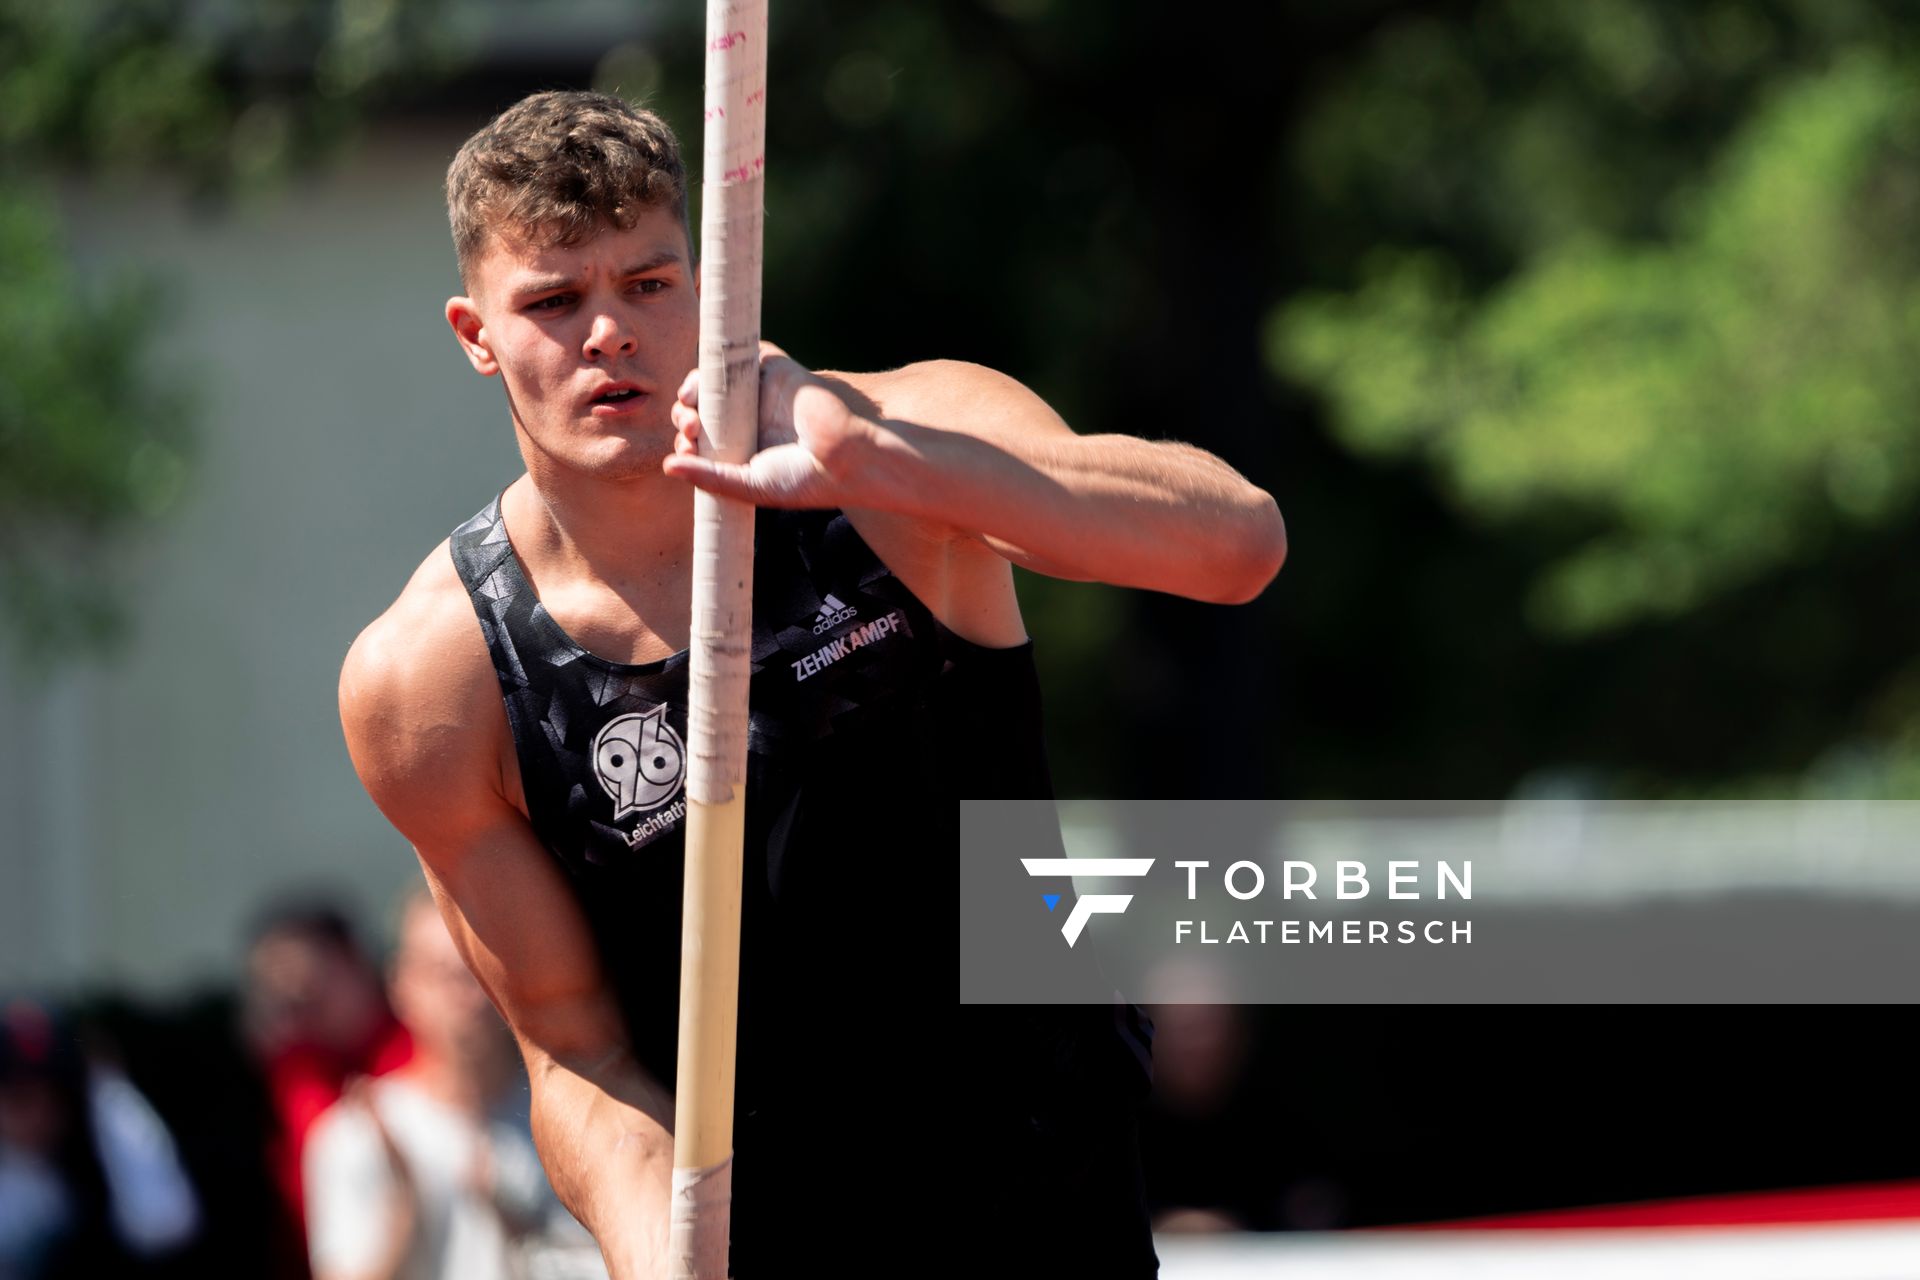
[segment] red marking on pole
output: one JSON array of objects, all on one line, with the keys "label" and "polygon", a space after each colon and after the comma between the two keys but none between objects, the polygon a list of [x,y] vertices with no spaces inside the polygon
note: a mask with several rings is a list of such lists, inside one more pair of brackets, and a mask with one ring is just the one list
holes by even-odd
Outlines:
[{"label": "red marking on pole", "polygon": [[726,51],[747,40],[747,34],[743,31],[737,31],[714,38],[709,47],[711,51]]},{"label": "red marking on pole", "polygon": [[745,104],[750,106],[763,101],[765,97],[765,90],[761,89],[755,91],[747,96],[745,100]]},{"label": "red marking on pole", "polygon": [[714,107],[706,110],[704,117],[705,120],[711,120],[717,118],[724,118],[725,114],[723,107]]}]

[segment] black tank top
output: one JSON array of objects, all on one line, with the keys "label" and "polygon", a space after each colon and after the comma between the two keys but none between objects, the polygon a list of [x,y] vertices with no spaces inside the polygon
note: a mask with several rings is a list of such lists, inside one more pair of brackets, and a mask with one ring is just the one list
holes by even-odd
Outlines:
[{"label": "black tank top", "polygon": [[[1135,1008],[1020,1009],[957,1005],[959,799],[1051,797],[1032,645],[987,649],[953,634],[888,570],[838,511],[757,512],[736,1121],[736,1221],[751,1217],[754,1158],[783,1164],[827,1113],[857,1111],[878,1132],[933,1109],[957,1138],[976,1114],[1012,1112],[1017,1126],[1064,1098],[1143,1094],[1151,1028]],[[536,598],[512,550],[497,499],[451,534],[451,554],[472,600],[504,693],[532,829],[563,868],[593,930],[640,1061],[670,1088],[674,1077],[685,809],[686,653],[643,665],[608,662],[575,645]]]}]

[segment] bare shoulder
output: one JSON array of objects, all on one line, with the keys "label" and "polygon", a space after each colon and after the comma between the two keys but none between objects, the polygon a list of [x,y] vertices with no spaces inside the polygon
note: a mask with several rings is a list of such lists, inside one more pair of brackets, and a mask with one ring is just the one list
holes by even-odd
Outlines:
[{"label": "bare shoulder", "polygon": [[362,631],[349,650],[338,686],[342,721],[353,764],[373,800],[401,831],[416,841],[458,814],[470,813],[477,792],[503,791],[499,752],[508,732],[497,680],[465,586],[459,578],[444,541],[422,563],[392,606]]},{"label": "bare shoulder", "polygon": [[347,654],[340,681],[340,712],[353,765],[373,801],[414,848],[464,959],[524,1041],[548,1053],[603,1053],[618,1040],[617,1016],[607,1016],[598,997],[600,977],[591,935],[555,858],[541,845],[526,816],[500,687],[468,593],[443,542],[420,566],[392,606],[363,631]]}]

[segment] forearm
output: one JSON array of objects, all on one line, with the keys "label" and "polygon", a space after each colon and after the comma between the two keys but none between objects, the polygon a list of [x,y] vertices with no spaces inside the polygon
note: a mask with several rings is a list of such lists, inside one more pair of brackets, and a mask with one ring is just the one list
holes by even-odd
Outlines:
[{"label": "forearm", "polygon": [[763,350],[760,450],[744,465],[699,456],[698,375],[689,375],[675,408],[675,453],[662,462],[664,471],[729,497],[775,507],[830,507],[902,516],[930,530],[979,537],[1000,554],[1044,573],[1175,593],[1211,602],[1236,603],[1254,598],[1276,574],[1285,556],[1285,529],[1273,499],[1220,460],[1192,446],[1116,435],[1077,436],[1031,391],[1004,375],[965,362],[931,361],[879,375],[812,374],[769,346]]},{"label": "forearm", "polygon": [[671,1100],[624,1051],[600,1063],[569,1066],[550,1059],[530,1064],[534,1138],[549,1179],[562,1202],[596,1237],[613,1280],[650,1280],[664,1275],[672,1165]]},{"label": "forearm", "polygon": [[1077,436],[1067,432],[974,434],[889,421],[876,424],[872,484],[903,514],[980,534],[1005,555],[1046,573],[1174,593],[1214,602],[1239,603],[1257,595],[1276,574],[1285,555],[1285,530],[1275,501],[1214,456],[1188,445],[1115,435]]}]

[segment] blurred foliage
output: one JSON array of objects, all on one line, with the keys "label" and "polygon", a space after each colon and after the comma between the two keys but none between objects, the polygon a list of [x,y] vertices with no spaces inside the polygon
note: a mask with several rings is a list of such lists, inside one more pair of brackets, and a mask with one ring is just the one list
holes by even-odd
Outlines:
[{"label": "blurred foliage", "polygon": [[270,0],[259,3],[182,3],[178,0],[68,0],[60,4],[0,0],[0,143],[10,163],[33,161],[95,170],[106,165],[163,171],[215,189],[284,175],[297,164],[311,161],[346,139],[368,104],[380,96],[442,77],[461,65],[470,48],[470,28],[449,20],[448,6],[438,0]]},{"label": "blurred foliage", "polygon": [[[1582,519],[1593,532],[1545,574],[1533,603],[1543,627],[1580,632],[1683,610],[1794,558],[1818,555],[1848,525],[1878,526],[1910,505],[1920,470],[1920,385],[1907,354],[1920,334],[1920,262],[1908,230],[1920,213],[1920,106],[1912,95],[1912,74],[1866,52],[1787,84],[1743,123],[1707,176],[1670,194],[1672,232],[1657,240],[1607,235],[1549,212],[1524,222],[1537,239],[1520,267],[1477,296],[1450,255],[1431,249],[1372,254],[1356,292],[1300,298],[1275,327],[1275,359],[1329,394],[1344,438],[1362,450],[1427,456],[1462,506],[1479,519],[1504,520],[1544,511]],[[1561,225],[1559,236],[1538,236],[1542,221]]]},{"label": "blurred foliage", "polygon": [[263,4],[182,4],[168,0],[0,0],[0,334],[0,585],[9,599],[0,630],[33,664],[97,648],[119,634],[125,619],[114,602],[114,570],[130,530],[172,508],[184,494],[192,440],[190,406],[174,378],[152,370],[148,346],[165,320],[150,282],[85,280],[68,262],[54,192],[61,180],[113,172],[136,182],[164,182],[216,198],[261,190],[348,140],[353,122],[379,96],[442,74],[456,63],[460,48],[435,3],[396,4],[393,0],[284,0]]},{"label": "blurred foliage", "polygon": [[38,657],[96,646],[112,634],[117,619],[98,575],[78,570],[103,551],[102,536],[131,521],[160,515],[176,502],[182,489],[188,447],[187,416],[176,392],[139,370],[142,343],[154,324],[149,291],[130,283],[108,293],[81,287],[57,243],[53,210],[15,194],[0,201],[0,384],[0,585],[9,600],[5,621]]},{"label": "blurred foliage", "polygon": [[[1659,791],[1676,786],[1787,785],[1796,774],[1846,794],[1905,794],[1918,778],[1901,753],[1920,722],[1912,665],[1900,650],[1844,631],[1911,617],[1911,601],[1867,567],[1899,565],[1914,528],[1920,476],[1920,382],[1908,353],[1920,337],[1920,256],[1910,231],[1920,213],[1920,15],[1899,5],[1843,0],[1662,4],[1633,0],[1488,0],[1437,14],[1408,9],[1390,16],[1318,85],[1300,117],[1288,158],[1318,255],[1266,327],[1270,366],[1322,398],[1331,432],[1359,457],[1421,469],[1468,537],[1507,542],[1534,651],[1517,671],[1559,688],[1558,718],[1587,736],[1536,730],[1546,765],[1602,772],[1581,785]],[[1665,713],[1649,717],[1651,694],[1617,684],[1657,669],[1673,684]],[[1715,760],[1716,722],[1761,726]],[[1615,698],[1573,692],[1582,674]]]}]

